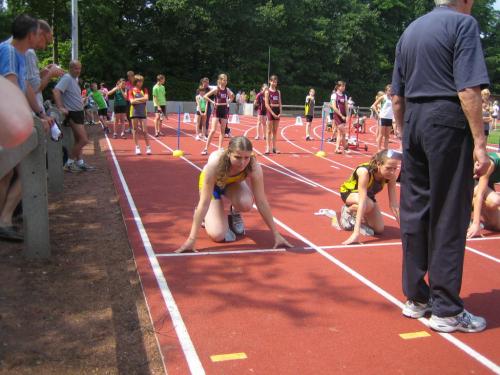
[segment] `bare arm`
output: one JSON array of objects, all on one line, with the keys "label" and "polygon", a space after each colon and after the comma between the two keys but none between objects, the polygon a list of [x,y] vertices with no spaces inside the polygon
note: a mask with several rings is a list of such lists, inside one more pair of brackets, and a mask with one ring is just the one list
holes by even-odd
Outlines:
[{"label": "bare arm", "polygon": [[218,88],[214,88],[216,89],[213,89],[204,95],[205,100],[208,100],[206,101],[213,103],[211,104],[215,105],[215,102],[209,98],[217,92]]},{"label": "bare arm", "polygon": [[400,212],[396,189],[396,178],[393,178],[395,179],[389,181],[387,185],[388,190],[388,194],[391,211],[392,211],[398,223],[400,223]]},{"label": "bare arm", "polygon": [[474,153],[475,159],[474,172],[476,177],[479,177],[485,174],[489,165],[489,159],[486,153],[486,138],[484,134],[484,130],[482,120],[482,101],[480,87],[477,86],[472,88],[466,88],[458,93],[462,108],[468,121],[474,142]]},{"label": "bare arm", "polygon": [[17,85],[17,80],[15,75],[10,75],[5,78],[0,75],[0,97],[4,98],[0,102],[0,146],[8,148],[17,146],[25,141],[33,131],[33,117],[29,108],[26,98]]},{"label": "bare arm", "polygon": [[274,244],[273,248],[277,248],[278,246],[282,245],[286,247],[292,247],[281,235],[277,230],[275,225],[274,220],[264,189],[263,172],[261,167],[254,159],[254,167],[251,175],[252,187],[253,192],[255,200],[255,204],[258,210],[264,221],[271,231],[273,235],[274,239]]},{"label": "bare arm", "polygon": [[380,96],[380,97],[376,99],[374,103],[372,104],[370,108],[376,113],[378,114],[379,113],[378,108],[379,103],[382,101],[383,97],[384,96]]},{"label": "bare arm", "polygon": [[490,160],[490,165],[485,175],[481,176],[475,189],[475,193],[473,203],[473,220],[467,231],[467,238],[472,238],[477,236],[480,234],[481,230],[480,224],[482,207],[487,189],[488,185],[489,176],[493,173],[494,169],[494,163]]},{"label": "bare arm", "polygon": [[66,108],[65,107],[62,101],[62,94],[60,90],[56,88],[54,89],[53,90],[53,94],[54,100],[58,109],[63,113],[66,115],[68,114],[68,109]]},{"label": "bare arm", "polygon": [[356,173],[358,176],[358,198],[359,196],[357,211],[356,216],[356,220],[353,232],[348,239],[341,244],[348,245],[359,241],[361,224],[365,214],[366,208],[367,198],[368,200],[367,192],[370,176],[368,170],[364,168],[359,168]]},{"label": "bare arm", "polygon": [[405,101],[404,97],[396,95],[392,95],[392,104],[395,122],[397,131],[399,132],[399,136],[401,139],[404,129],[404,121],[405,105]]},{"label": "bare arm", "polygon": [[38,92],[42,92],[46,87],[51,80],[51,79],[56,77],[60,77],[64,74],[64,70],[57,66],[58,65],[50,64],[40,72],[40,76],[41,80],[40,85],[36,93]]}]

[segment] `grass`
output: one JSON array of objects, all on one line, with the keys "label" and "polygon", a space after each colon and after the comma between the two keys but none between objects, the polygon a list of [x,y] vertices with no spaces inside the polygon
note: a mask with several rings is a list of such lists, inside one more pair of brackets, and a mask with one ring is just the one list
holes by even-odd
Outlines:
[{"label": "grass", "polygon": [[496,129],[495,131],[491,132],[488,138],[488,142],[489,144],[500,145],[500,129]]}]

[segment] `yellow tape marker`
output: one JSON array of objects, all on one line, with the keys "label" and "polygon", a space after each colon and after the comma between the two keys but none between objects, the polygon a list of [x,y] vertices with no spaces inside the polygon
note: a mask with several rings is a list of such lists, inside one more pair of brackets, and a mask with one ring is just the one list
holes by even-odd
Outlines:
[{"label": "yellow tape marker", "polygon": [[403,333],[398,335],[402,338],[402,339],[407,340],[419,338],[429,337],[431,336],[428,332],[424,331],[417,331],[419,332]]},{"label": "yellow tape marker", "polygon": [[247,359],[247,355],[244,353],[233,353],[229,354],[225,354],[215,355],[210,356],[212,362],[219,362],[232,360]]}]

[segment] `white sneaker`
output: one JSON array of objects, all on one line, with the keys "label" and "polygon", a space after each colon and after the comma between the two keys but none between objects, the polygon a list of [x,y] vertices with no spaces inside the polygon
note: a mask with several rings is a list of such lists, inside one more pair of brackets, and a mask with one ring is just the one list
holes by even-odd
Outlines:
[{"label": "white sneaker", "polygon": [[206,149],[204,149],[201,153],[201,155],[207,155],[208,154],[208,150]]},{"label": "white sneaker", "polygon": [[407,300],[402,310],[403,315],[410,318],[417,319],[424,317],[426,313],[430,313],[432,310],[432,301],[430,300],[426,303],[421,303],[411,300]]},{"label": "white sneaker", "polygon": [[341,211],[340,225],[344,230],[351,231],[354,229],[356,219],[355,218],[350,212],[347,206],[343,204]]},{"label": "white sneaker", "polygon": [[228,221],[230,229],[237,235],[241,235],[245,234],[245,230],[244,223],[240,212],[235,212],[232,207],[228,216]]},{"label": "white sneaker", "polygon": [[146,149],[146,153],[147,155],[151,155],[152,153],[151,147],[149,146],[147,146]]},{"label": "white sneaker", "polygon": [[234,232],[230,229],[228,227],[228,229],[225,236],[225,242],[234,242],[236,240],[236,236]]},{"label": "white sneaker", "polygon": [[485,319],[479,316],[475,316],[464,309],[460,314],[450,317],[438,317],[433,314],[429,320],[429,325],[432,329],[436,331],[448,333],[456,331],[466,332],[470,333],[479,332],[483,331],[486,327],[487,324]]},{"label": "white sneaker", "polygon": [[140,155],[141,153],[141,151],[140,146],[136,146],[135,149],[135,153],[136,155]]}]

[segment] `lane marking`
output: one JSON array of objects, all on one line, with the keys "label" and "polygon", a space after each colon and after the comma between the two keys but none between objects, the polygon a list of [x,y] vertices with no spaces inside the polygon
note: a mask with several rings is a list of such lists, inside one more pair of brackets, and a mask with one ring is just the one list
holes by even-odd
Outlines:
[{"label": "lane marking", "polygon": [[246,354],[247,353],[242,352],[240,353],[223,354],[217,355],[211,355],[210,358],[213,362],[220,362],[234,360],[239,360],[246,359],[248,358]]},{"label": "lane marking", "polygon": [[500,263],[500,259],[480,251],[472,248],[468,246],[466,246],[466,248],[467,250],[476,254],[484,257],[493,261],[497,263]]},{"label": "lane marking", "polygon": [[416,331],[418,332],[403,333],[398,335],[403,339],[406,340],[408,340],[420,338],[431,337],[431,334],[425,331]]},{"label": "lane marking", "polygon": [[227,255],[242,254],[261,253],[284,252],[288,250],[284,248],[278,248],[276,249],[255,249],[241,250],[237,250],[223,251],[225,250],[217,251],[213,251],[192,253],[161,253],[155,255],[158,257],[184,257],[197,256],[220,255]]},{"label": "lane marking", "polygon": [[[149,261],[159,287],[166,306],[170,314],[174,328],[176,332],[190,370],[192,374],[198,374],[203,375],[205,372],[188,332],[174,298],[165,278],[162,270],[156,257],[147,233],[143,224],[137,208],[133,199],[110,141],[106,134],[106,140],[117,172],[124,191],[147,255]],[[166,366],[162,353],[162,359],[166,373]],[[198,167],[184,158],[183,159],[187,162],[196,167]]]}]

